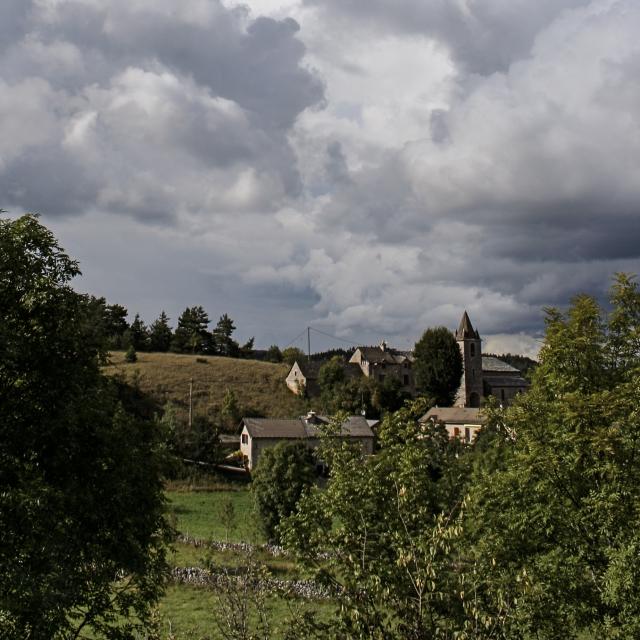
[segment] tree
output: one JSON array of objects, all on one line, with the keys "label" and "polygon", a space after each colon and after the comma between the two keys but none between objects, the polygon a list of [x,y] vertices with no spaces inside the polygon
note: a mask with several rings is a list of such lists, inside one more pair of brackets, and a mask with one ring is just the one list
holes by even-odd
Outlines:
[{"label": "tree", "polygon": [[127,350],[125,354],[125,361],[129,363],[133,363],[137,362],[137,354],[135,349],[133,345],[130,345]]},{"label": "tree", "polygon": [[103,324],[105,333],[108,339],[108,347],[114,349],[118,349],[123,347],[123,340],[125,333],[129,327],[126,319],[128,314],[127,309],[123,306],[118,304],[104,305],[104,315]]},{"label": "tree", "polygon": [[239,352],[238,354],[240,358],[249,359],[253,357],[254,353],[254,344],[255,340],[253,336],[245,343],[239,347]]},{"label": "tree", "polygon": [[33,215],[24,216],[14,221],[0,219],[0,445],[0,618],[3,638],[75,638],[81,629],[90,629],[96,638],[133,638],[135,630],[149,621],[151,604],[160,596],[166,568],[165,543],[168,537],[160,477],[163,465],[156,428],[127,413],[116,395],[114,384],[100,374],[99,360],[107,351],[92,323],[96,316],[88,298],[75,293],[69,283],[79,272],[78,264],[63,252],[54,237]]},{"label": "tree", "polygon": [[232,339],[232,335],[236,328],[231,318],[225,313],[219,320],[215,328],[212,333],[216,354],[229,357],[238,357],[239,347],[237,342]]},{"label": "tree", "polygon": [[414,366],[416,385],[419,391],[432,399],[435,404],[442,406],[451,406],[455,399],[455,395],[460,383],[463,370],[462,358],[459,347],[452,333],[445,327],[436,327],[427,330],[416,344],[414,350],[415,361]]},{"label": "tree", "polygon": [[280,349],[277,345],[271,345],[268,349],[266,355],[266,361],[277,363],[282,362],[283,358],[283,355]]},{"label": "tree", "polygon": [[282,358],[285,363],[291,366],[297,361],[300,362],[304,361],[307,357],[303,351],[296,347],[286,347],[282,352]]},{"label": "tree", "polygon": [[187,307],[179,318],[178,323],[171,345],[172,350],[182,353],[205,353],[210,352],[212,347],[211,336],[207,330],[209,322],[208,315],[202,306]]},{"label": "tree", "polygon": [[231,430],[235,430],[241,417],[241,413],[237,398],[234,392],[228,388],[227,388],[224,395],[221,410],[221,416],[224,422],[225,427]]},{"label": "tree", "polygon": [[422,400],[384,418],[380,432],[381,451],[375,456],[365,457],[358,446],[327,434],[318,454],[329,466],[331,474],[325,488],[314,487],[303,495],[294,514],[285,520],[281,527],[286,545],[294,549],[306,564],[317,571],[317,578],[340,593],[339,602],[329,627],[319,623],[311,625],[320,638],[355,638],[392,639],[453,638],[462,627],[463,603],[456,562],[458,545],[462,543],[458,521],[467,473],[459,442],[449,440],[443,427],[418,425],[417,419],[426,409],[426,403]]},{"label": "tree", "polygon": [[505,637],[575,638],[586,632],[591,637],[640,638],[640,532],[640,466],[638,462],[638,392],[640,388],[640,293],[630,276],[618,275],[614,284],[611,299],[612,311],[607,315],[590,296],[577,296],[566,313],[548,308],[546,336],[530,390],[505,412],[496,412],[493,421],[500,436],[492,440],[493,458],[499,467],[480,465],[474,477],[465,526],[476,574],[483,578],[476,587],[482,616],[494,617],[507,598],[510,610],[503,623]]},{"label": "tree", "polygon": [[263,528],[269,540],[280,540],[279,525],[282,519],[293,513],[299,500],[305,491],[315,482],[315,467],[313,454],[309,447],[300,442],[295,443],[281,442],[276,445],[265,449],[261,454],[258,465],[253,475],[251,488]]},{"label": "tree", "polygon": [[149,328],[149,350],[153,352],[165,352],[169,350],[171,343],[173,333],[169,325],[169,319],[163,310],[158,318],[158,319],[153,322]]},{"label": "tree", "polygon": [[137,312],[128,330],[129,335],[130,345],[137,351],[147,351],[149,344],[149,333],[147,328]]}]

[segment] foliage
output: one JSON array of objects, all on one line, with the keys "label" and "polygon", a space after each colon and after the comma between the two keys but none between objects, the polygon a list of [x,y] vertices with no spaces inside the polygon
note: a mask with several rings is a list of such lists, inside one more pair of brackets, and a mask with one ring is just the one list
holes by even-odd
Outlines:
[{"label": "foliage", "polygon": [[504,354],[493,354],[487,353],[482,355],[495,357],[512,366],[520,371],[523,377],[530,380],[538,364],[537,361],[529,357],[521,355],[508,353]]},{"label": "foliage", "polygon": [[477,574],[483,578],[477,589],[481,614],[494,617],[508,605],[503,627],[505,638],[577,638],[582,632],[605,638],[637,638],[640,634],[640,601],[637,586],[640,582],[640,565],[637,552],[640,546],[640,476],[638,432],[640,379],[640,295],[633,279],[619,274],[612,289],[612,312],[607,316],[592,297],[578,296],[566,313],[548,308],[546,337],[530,391],[494,422],[502,436],[494,439],[488,450],[497,466],[476,468],[466,525]]},{"label": "foliage", "polygon": [[281,520],[293,513],[300,498],[315,481],[315,465],[312,451],[302,442],[291,443],[284,441],[262,451],[259,462],[252,479],[252,490],[258,514],[268,539],[278,541],[280,536],[279,527]]},{"label": "foliage", "polygon": [[274,344],[267,349],[265,358],[267,361],[277,363],[282,362],[283,358],[282,352],[278,346]]},{"label": "foliage", "polygon": [[221,411],[221,416],[224,422],[224,426],[231,430],[236,428],[241,417],[241,413],[235,393],[227,387],[223,401]]},{"label": "foliage", "polygon": [[255,338],[251,337],[248,341],[239,347],[238,357],[246,359],[252,358],[254,355],[254,346]]},{"label": "foliage", "polygon": [[463,370],[462,358],[458,344],[452,333],[445,327],[428,328],[415,346],[414,351],[415,360],[414,367],[416,386],[425,396],[430,397],[438,406],[451,406],[454,401],[456,392],[459,386]]},{"label": "foliage", "polygon": [[219,355],[230,357],[237,357],[239,353],[239,346],[237,342],[233,340],[232,335],[236,328],[231,318],[225,313],[220,318],[213,332],[213,340],[215,347],[215,352]]},{"label": "foliage", "polygon": [[229,542],[229,533],[234,528],[236,521],[236,515],[234,502],[228,497],[222,501],[220,505],[219,518],[220,522],[224,528],[225,532],[225,541]]},{"label": "foliage", "polygon": [[105,354],[102,332],[96,332],[94,322],[100,303],[75,293],[69,283],[79,272],[78,266],[58,245],[53,235],[31,214],[13,221],[0,219],[0,393],[0,616],[4,638],[72,638],[82,629],[91,629],[95,637],[129,638],[150,619],[150,605],[159,597],[163,583],[168,530],[164,519],[160,477],[163,462],[157,428],[127,413],[119,401],[114,385],[100,375],[98,364]]},{"label": "foliage", "polygon": [[282,352],[282,360],[291,367],[296,361],[300,362],[304,361],[307,356],[302,350],[296,347],[286,347]]},{"label": "foliage", "polygon": [[320,389],[320,396],[319,401],[323,411],[331,415],[338,412],[344,412],[352,414],[358,414],[362,412],[369,417],[378,417],[382,414],[401,408],[410,395],[404,391],[402,383],[398,377],[393,375],[388,375],[383,382],[379,382],[370,377],[361,376],[353,377],[347,376],[345,368],[346,364],[340,356],[335,356],[320,367],[318,374],[318,382]]},{"label": "foliage", "polygon": [[216,605],[216,626],[223,640],[268,640],[272,639],[271,626],[271,613],[265,589],[260,586],[269,576],[266,567],[257,563],[253,557],[249,555],[240,571],[232,572],[227,569],[223,570],[222,574],[216,582],[214,589]]},{"label": "foliage", "polygon": [[169,350],[171,343],[173,333],[169,325],[169,318],[163,310],[160,315],[149,327],[149,350],[153,352],[165,352]]},{"label": "foliage", "polygon": [[202,306],[187,307],[179,318],[177,327],[172,340],[171,349],[176,352],[205,353],[212,350],[211,337],[207,329],[209,322],[208,315]]},{"label": "foliage", "polygon": [[219,428],[203,415],[195,415],[192,419],[191,425],[184,417],[178,415],[175,406],[171,403],[167,403],[160,423],[164,426],[170,450],[179,458],[185,460],[196,461],[200,463],[213,464],[220,462],[222,455],[219,437]]},{"label": "foliage", "polygon": [[137,351],[146,351],[149,347],[149,331],[137,312],[128,330],[128,337],[130,345]]},{"label": "foliage", "polygon": [[125,353],[125,361],[129,363],[133,363],[137,362],[137,355],[136,350],[133,345],[130,345],[126,352]]},{"label": "foliage", "polygon": [[422,401],[385,417],[380,433],[381,449],[377,456],[364,457],[359,446],[328,435],[319,454],[330,466],[330,478],[325,489],[315,487],[300,499],[297,513],[287,519],[282,527],[286,544],[294,549],[309,566],[316,567],[318,579],[340,590],[340,602],[331,625],[310,624],[310,631],[323,638],[452,638],[463,609],[458,573],[453,561],[460,534],[457,518],[461,508],[461,495],[465,485],[466,467],[459,461],[460,443],[449,441],[443,429],[432,425],[419,426],[415,420],[426,410],[426,404]]}]

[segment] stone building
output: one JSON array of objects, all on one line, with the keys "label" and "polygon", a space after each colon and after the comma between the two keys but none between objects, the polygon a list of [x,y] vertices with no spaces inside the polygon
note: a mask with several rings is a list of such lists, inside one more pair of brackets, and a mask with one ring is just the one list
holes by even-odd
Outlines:
[{"label": "stone building", "polygon": [[522,376],[519,370],[497,358],[482,355],[481,340],[479,333],[473,326],[468,315],[465,310],[455,335],[460,347],[463,363],[463,374],[460,387],[457,394],[455,405],[459,407],[479,408],[483,399],[491,395],[496,397],[502,406],[508,406],[516,395],[526,390],[529,384]]},{"label": "stone building", "polygon": [[415,394],[415,381],[413,371],[414,356],[410,351],[401,351],[391,348],[383,341],[378,347],[358,347],[350,359],[350,363],[358,365],[365,376],[372,378],[381,383],[389,377],[396,377],[402,384],[402,390],[406,391],[411,394]]},{"label": "stone building", "polygon": [[[240,447],[247,469],[251,470],[255,468],[264,449],[275,445],[282,441],[301,441],[311,448],[316,448],[320,441],[320,432],[322,427],[330,423],[330,418],[318,415],[311,411],[306,415],[293,419],[243,418],[240,427]],[[341,425],[340,433],[336,436],[360,444],[365,455],[372,455],[374,446],[374,434],[368,421],[362,416],[350,416]]]}]

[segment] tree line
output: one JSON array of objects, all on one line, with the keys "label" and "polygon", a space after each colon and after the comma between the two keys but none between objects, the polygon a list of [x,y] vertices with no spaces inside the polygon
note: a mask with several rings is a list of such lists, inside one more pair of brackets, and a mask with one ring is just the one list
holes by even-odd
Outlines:
[{"label": "tree line", "polygon": [[175,331],[169,324],[170,319],[163,310],[157,319],[147,326],[137,312],[131,324],[127,323],[128,311],[124,306],[117,304],[108,304],[104,297],[91,296],[88,301],[96,331],[104,336],[108,349],[132,350],[136,351],[188,353],[206,355],[217,355],[235,358],[251,358],[254,352],[254,337],[241,345],[232,337],[236,327],[234,322],[226,313],[221,316],[213,330],[209,330],[210,320],[208,314],[202,306],[187,307],[179,317]]}]

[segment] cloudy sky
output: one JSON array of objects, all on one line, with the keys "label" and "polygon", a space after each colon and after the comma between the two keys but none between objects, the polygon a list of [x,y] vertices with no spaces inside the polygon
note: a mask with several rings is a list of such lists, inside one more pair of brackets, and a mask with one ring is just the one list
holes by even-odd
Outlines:
[{"label": "cloudy sky", "polygon": [[636,0],[250,0],[1,0],[0,5],[0,204],[13,215],[36,210],[85,272],[77,287],[122,304],[151,322],[163,308],[175,320],[184,307],[202,303],[213,320],[226,311],[236,320],[240,340],[255,335],[257,346],[286,345],[309,324],[348,341],[371,343],[383,338],[400,347],[410,346],[426,327],[443,324],[454,329],[465,307],[485,339],[485,350],[534,352],[542,329],[542,306],[563,304],[583,290],[603,298],[614,271],[640,272],[640,3]]}]

